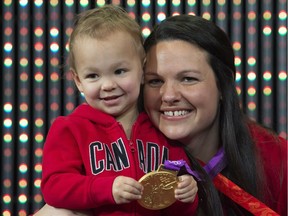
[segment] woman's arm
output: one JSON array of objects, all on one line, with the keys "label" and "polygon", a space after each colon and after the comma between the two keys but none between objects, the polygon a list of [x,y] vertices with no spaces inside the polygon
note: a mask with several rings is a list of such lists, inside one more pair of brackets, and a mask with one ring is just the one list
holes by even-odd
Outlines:
[{"label": "woman's arm", "polygon": [[46,204],[41,208],[41,209],[34,214],[32,215],[35,216],[56,216],[54,215],[61,216],[71,216],[75,215],[80,216],[92,216],[92,212],[88,211],[78,211],[65,209],[59,208],[55,208]]}]

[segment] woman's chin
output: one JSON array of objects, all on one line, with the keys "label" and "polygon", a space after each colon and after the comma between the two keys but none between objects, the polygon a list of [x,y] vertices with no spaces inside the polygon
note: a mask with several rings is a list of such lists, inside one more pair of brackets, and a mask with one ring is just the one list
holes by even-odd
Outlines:
[{"label": "woman's chin", "polygon": [[182,131],[174,127],[167,127],[167,125],[163,127],[161,127],[159,128],[162,133],[168,138],[172,140],[181,140],[186,136],[183,133],[183,129]]}]

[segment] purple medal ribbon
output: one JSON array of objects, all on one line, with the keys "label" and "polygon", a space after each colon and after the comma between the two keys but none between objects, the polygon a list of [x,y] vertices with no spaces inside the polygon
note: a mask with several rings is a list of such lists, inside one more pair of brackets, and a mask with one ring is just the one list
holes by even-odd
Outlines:
[{"label": "purple medal ribbon", "polygon": [[[224,169],[227,164],[227,162],[225,156],[223,147],[221,147],[218,151],[208,163],[203,167],[204,169],[209,175],[212,179],[219,173]],[[184,166],[187,172],[193,176],[199,181],[201,181],[201,178],[198,172],[191,169],[187,163],[183,160],[177,160],[175,161],[167,160],[164,162],[164,166],[166,169],[178,171],[180,170],[180,168]]]}]

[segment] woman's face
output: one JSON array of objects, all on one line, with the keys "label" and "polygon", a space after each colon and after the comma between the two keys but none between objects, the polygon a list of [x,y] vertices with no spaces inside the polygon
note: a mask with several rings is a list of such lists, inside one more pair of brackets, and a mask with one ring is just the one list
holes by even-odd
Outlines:
[{"label": "woman's face", "polygon": [[145,108],[154,124],[170,139],[177,140],[187,145],[192,143],[195,139],[199,146],[199,141],[206,142],[217,139],[219,126],[218,117],[220,94],[218,90],[214,73],[207,61],[207,53],[196,46],[184,41],[178,40],[160,42],[149,50],[147,54],[147,60],[144,73],[145,79],[144,94]]}]

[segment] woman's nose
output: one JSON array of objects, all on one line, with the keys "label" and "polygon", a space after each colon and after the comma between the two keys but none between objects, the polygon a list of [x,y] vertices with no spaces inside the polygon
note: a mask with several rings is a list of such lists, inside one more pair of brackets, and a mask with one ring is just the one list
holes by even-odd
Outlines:
[{"label": "woman's nose", "polygon": [[180,94],[179,90],[175,84],[171,83],[163,83],[165,84],[161,86],[160,92],[162,99],[163,102],[171,104],[172,103],[176,102],[180,100]]}]

